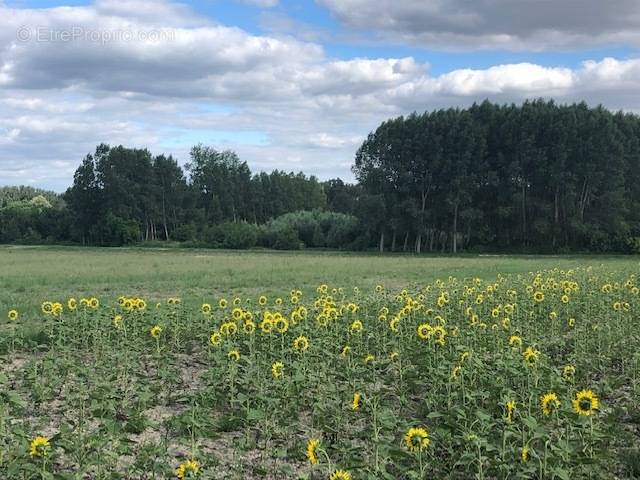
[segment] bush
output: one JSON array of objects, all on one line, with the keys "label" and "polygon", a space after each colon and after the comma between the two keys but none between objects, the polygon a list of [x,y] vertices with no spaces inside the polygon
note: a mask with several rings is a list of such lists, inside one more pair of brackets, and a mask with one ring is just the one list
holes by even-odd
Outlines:
[{"label": "bush", "polygon": [[332,248],[348,248],[358,235],[359,223],[355,217],[335,212],[317,211],[302,211],[285,214],[273,220],[264,226],[262,243],[267,247],[276,248],[276,242],[280,245],[288,244],[292,246],[293,232],[299,242],[308,247],[322,248],[326,246]]},{"label": "bush", "polygon": [[299,250],[301,247],[301,241],[299,240],[297,231],[294,229],[289,227],[276,231],[274,241],[273,248],[280,250]]},{"label": "bush", "polygon": [[246,249],[254,247],[257,245],[259,230],[257,226],[245,222],[241,223],[227,223],[219,225],[218,227],[220,243],[223,248],[234,249]]}]

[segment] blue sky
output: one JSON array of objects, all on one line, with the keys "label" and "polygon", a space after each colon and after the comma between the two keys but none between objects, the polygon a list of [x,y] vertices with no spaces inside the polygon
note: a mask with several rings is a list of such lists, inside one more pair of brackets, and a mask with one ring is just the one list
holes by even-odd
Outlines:
[{"label": "blue sky", "polygon": [[[553,98],[560,102],[582,101],[630,111],[640,111],[640,1],[618,0],[615,10],[599,0],[528,1],[516,0],[297,0],[215,0],[176,2],[171,0],[0,0],[0,184],[28,184],[60,191],[67,187],[81,158],[101,142],[149,148],[155,153],[173,154],[183,163],[188,162],[190,146],[199,143],[236,150],[254,171],[275,169],[300,170],[325,178],[352,178],[350,167],[356,149],[369,132],[388,117],[449,106],[464,106],[486,98],[498,102],[520,102],[528,98]],[[85,35],[66,41],[44,41],[36,35],[42,28],[52,32],[81,31]],[[114,34],[124,30],[129,35],[124,39]],[[149,33],[163,35],[149,42]],[[109,34],[96,42],[95,33]]]}]

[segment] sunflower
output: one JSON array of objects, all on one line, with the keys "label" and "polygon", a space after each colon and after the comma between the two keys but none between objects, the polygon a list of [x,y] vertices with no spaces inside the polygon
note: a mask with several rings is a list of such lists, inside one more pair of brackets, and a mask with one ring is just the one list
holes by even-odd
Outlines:
[{"label": "sunflower", "polygon": [[232,310],[232,317],[236,320],[240,320],[243,316],[243,310],[240,308],[237,307]]},{"label": "sunflower", "polygon": [[421,451],[429,446],[430,441],[428,432],[425,428],[421,427],[412,427],[405,433],[404,437],[404,441],[406,446],[408,450],[413,452],[417,451]]},{"label": "sunflower", "polygon": [[194,460],[188,460],[180,465],[175,472],[178,479],[182,480],[190,478],[194,478],[197,477],[200,471],[199,464]]},{"label": "sunflower", "polygon": [[63,311],[63,307],[61,303],[57,302],[53,304],[52,309],[52,315],[56,316],[56,317],[60,315]]},{"label": "sunflower", "polygon": [[547,393],[541,397],[541,409],[544,415],[547,416],[549,415],[556,409],[560,406],[560,401],[555,393]]},{"label": "sunflower", "polygon": [[219,300],[218,304],[221,309],[225,309],[227,306],[227,300],[223,298]]},{"label": "sunflower", "polygon": [[271,367],[273,377],[276,378],[282,377],[283,373],[284,365],[282,362],[274,362],[272,365],[272,369]]},{"label": "sunflower", "polygon": [[19,315],[17,310],[13,309],[8,312],[8,319],[13,321],[17,320]]},{"label": "sunflower", "polygon": [[260,306],[262,306],[266,305],[267,301],[267,297],[263,295],[259,297],[258,302]]},{"label": "sunflower", "polygon": [[375,361],[375,356],[371,354],[367,354],[364,358],[363,360],[364,364],[367,364],[371,362]]},{"label": "sunflower", "polygon": [[254,322],[250,320],[246,320],[244,323],[243,327],[243,331],[247,334],[253,334],[255,330],[255,324]]},{"label": "sunflower", "polygon": [[41,309],[44,314],[51,314],[53,310],[53,303],[48,301],[46,301],[41,305]]},{"label": "sunflower", "polygon": [[392,361],[396,361],[399,357],[399,353],[395,351],[391,352],[390,351],[389,358]]},{"label": "sunflower", "polygon": [[585,416],[589,416],[596,412],[599,408],[599,400],[595,393],[591,390],[582,390],[576,394],[576,398],[572,402],[573,407],[575,412],[581,415]]},{"label": "sunflower", "polygon": [[293,340],[293,347],[296,351],[301,352],[302,352],[306,351],[309,347],[309,342],[306,336],[299,336]]},{"label": "sunflower", "polygon": [[93,309],[97,309],[99,306],[99,301],[97,298],[93,297],[90,299],[89,300],[89,307]]},{"label": "sunflower", "polygon": [[534,348],[530,346],[524,351],[523,356],[525,361],[529,367],[534,367],[539,357],[540,353],[540,351],[539,351]]},{"label": "sunflower", "polygon": [[41,436],[37,436],[31,441],[30,446],[30,455],[33,457],[43,457],[47,456],[50,450],[51,446],[49,440],[45,437]]},{"label": "sunflower", "polygon": [[351,350],[350,346],[348,345],[346,345],[342,348],[341,352],[341,356],[346,358],[350,352]]},{"label": "sunflower", "polygon": [[122,315],[116,315],[113,319],[113,323],[116,328],[121,328],[123,324],[123,319]]},{"label": "sunflower", "polygon": [[350,473],[344,470],[336,470],[330,475],[329,480],[351,480],[352,478]]},{"label": "sunflower", "polygon": [[351,403],[352,409],[354,411],[359,409],[361,405],[361,401],[362,397],[360,392],[356,392],[353,394],[352,405]]},{"label": "sunflower", "polygon": [[201,305],[201,310],[204,315],[207,315],[211,313],[212,308],[210,304],[206,303]]},{"label": "sunflower", "polygon": [[528,462],[530,458],[530,454],[529,449],[528,447],[523,447],[521,450],[521,462],[524,463]]},{"label": "sunflower", "polygon": [[226,336],[235,335],[236,332],[237,334],[237,325],[233,322],[224,322],[220,327],[220,333]]},{"label": "sunflower", "polygon": [[77,306],[77,302],[75,298],[70,298],[67,302],[68,309],[71,311],[72,311],[76,310]]},{"label": "sunflower", "polygon": [[509,339],[509,345],[513,348],[520,348],[522,345],[522,338],[516,335],[512,335]]},{"label": "sunflower", "polygon": [[211,333],[210,340],[209,338],[211,344],[214,346],[218,346],[221,342],[222,338],[221,334],[217,332],[216,332],[212,334]]},{"label": "sunflower", "polygon": [[272,332],[274,325],[272,318],[265,318],[260,324],[259,326],[262,331],[262,332],[267,334]]},{"label": "sunflower", "polygon": [[453,368],[451,375],[451,380],[455,381],[459,379],[461,375],[462,371],[462,367],[459,365],[457,365],[457,366]]},{"label": "sunflower", "polygon": [[430,324],[426,323],[422,324],[417,327],[417,333],[420,338],[424,340],[428,340],[431,336],[432,334],[432,330],[433,330]]},{"label": "sunflower", "polygon": [[575,374],[576,369],[575,366],[571,365],[567,365],[563,367],[562,372],[562,376],[565,380],[569,380],[573,378]]},{"label": "sunflower", "polygon": [[516,409],[517,403],[513,400],[509,400],[506,404],[507,414],[506,419],[507,423],[512,423],[513,419],[513,415]]},{"label": "sunflower", "polygon": [[545,296],[543,292],[539,291],[537,291],[533,294],[533,298],[536,303],[540,303],[543,301],[544,301]]},{"label": "sunflower", "polygon": [[233,350],[228,352],[228,358],[237,362],[238,360],[239,362],[240,356],[241,356],[239,351],[237,350]]},{"label": "sunflower", "polygon": [[353,321],[350,328],[351,332],[352,333],[356,333],[362,331],[363,327],[363,325],[361,321],[360,320],[356,320],[354,321]]},{"label": "sunflower", "polygon": [[275,327],[278,332],[282,334],[287,332],[289,328],[289,324],[288,319],[280,317],[282,318],[278,318],[275,322]]},{"label": "sunflower", "polygon": [[312,438],[308,440],[306,448],[306,456],[309,461],[312,465],[318,464],[317,448],[321,442],[317,438]]},{"label": "sunflower", "polygon": [[162,328],[158,325],[156,325],[150,329],[150,335],[154,338],[159,338],[160,335],[162,331]]},{"label": "sunflower", "polygon": [[398,327],[400,320],[400,318],[396,316],[389,322],[389,328],[392,332],[397,333],[398,331]]}]

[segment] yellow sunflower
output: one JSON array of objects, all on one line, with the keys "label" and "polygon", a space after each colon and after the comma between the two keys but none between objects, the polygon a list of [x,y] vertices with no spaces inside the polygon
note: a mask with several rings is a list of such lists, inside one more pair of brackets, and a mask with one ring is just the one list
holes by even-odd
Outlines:
[{"label": "yellow sunflower", "polygon": [[158,338],[160,335],[162,331],[162,328],[158,325],[156,325],[150,329],[150,335],[154,338]]},{"label": "yellow sunflower", "polygon": [[363,325],[361,321],[360,320],[356,320],[352,322],[350,329],[352,333],[356,333],[362,331],[363,327]]},{"label": "yellow sunflower", "polygon": [[175,472],[178,479],[182,480],[190,478],[196,478],[200,471],[199,464],[194,460],[188,460],[180,465]]},{"label": "yellow sunflower", "polygon": [[309,342],[306,336],[299,336],[293,340],[293,347],[296,351],[301,352],[302,352],[306,351],[309,347]]},{"label": "yellow sunflower", "polygon": [[306,450],[306,456],[309,461],[312,465],[318,464],[319,460],[317,454],[317,448],[321,442],[317,438],[312,438],[308,440]]},{"label": "yellow sunflower", "polygon": [[41,436],[37,436],[31,441],[30,446],[30,455],[33,457],[43,457],[47,456],[50,450],[51,446],[49,440],[45,437]]},{"label": "yellow sunflower", "polygon": [[541,409],[544,415],[548,416],[560,406],[560,401],[555,393],[550,392],[546,394],[541,397]]},{"label": "yellow sunflower", "polygon": [[352,405],[351,403],[352,409],[354,411],[359,409],[361,405],[361,399],[362,397],[360,392],[356,392],[353,394]]},{"label": "yellow sunflower", "polygon": [[430,442],[428,431],[422,427],[412,427],[405,433],[404,440],[406,446],[408,450],[413,452],[418,451],[425,449],[429,446]]},{"label": "yellow sunflower", "polygon": [[274,378],[277,378],[282,377],[283,373],[284,365],[282,362],[274,362],[272,365],[272,374]]},{"label": "yellow sunflower", "polygon": [[596,412],[599,408],[599,400],[595,393],[591,390],[582,390],[576,394],[576,398],[572,402],[573,407],[575,412],[583,416],[589,416]]},{"label": "yellow sunflower", "polygon": [[221,342],[222,338],[221,334],[217,332],[216,332],[212,334],[211,333],[210,340],[209,338],[211,344],[214,346],[218,346]]},{"label": "yellow sunflower", "polygon": [[352,478],[350,473],[344,470],[336,470],[330,475],[329,480],[351,480]]},{"label": "yellow sunflower", "polygon": [[426,323],[422,324],[417,327],[417,333],[420,338],[424,340],[428,340],[431,336],[432,334],[432,330],[433,330],[430,324]]}]

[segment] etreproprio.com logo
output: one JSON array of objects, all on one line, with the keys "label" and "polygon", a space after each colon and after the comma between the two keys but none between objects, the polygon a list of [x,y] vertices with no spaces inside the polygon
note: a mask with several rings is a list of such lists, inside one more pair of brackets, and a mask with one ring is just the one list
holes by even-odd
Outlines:
[{"label": "etreproprio.com logo", "polygon": [[158,42],[171,41],[175,39],[175,31],[168,29],[152,29],[148,30],[134,29],[108,29],[90,28],[75,26],[67,28],[56,28],[48,26],[31,26],[23,25],[16,30],[16,39],[20,42],[24,43],[29,42],[36,42],[40,43],[53,42],[65,43],[78,41],[105,44],[115,42],[121,43],[128,42]]}]

